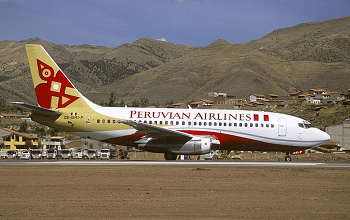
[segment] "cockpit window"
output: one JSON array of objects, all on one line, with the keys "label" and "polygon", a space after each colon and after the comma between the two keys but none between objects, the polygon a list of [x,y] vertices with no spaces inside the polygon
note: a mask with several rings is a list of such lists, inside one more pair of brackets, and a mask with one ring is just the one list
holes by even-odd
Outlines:
[{"label": "cockpit window", "polygon": [[306,121],[301,122],[303,123],[298,123],[298,125],[299,127],[307,129],[313,127],[311,123]]}]

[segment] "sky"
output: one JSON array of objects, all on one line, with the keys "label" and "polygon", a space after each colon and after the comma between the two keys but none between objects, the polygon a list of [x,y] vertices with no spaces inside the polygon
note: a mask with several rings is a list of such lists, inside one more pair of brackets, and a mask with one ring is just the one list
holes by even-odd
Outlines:
[{"label": "sky", "polygon": [[206,46],[218,39],[224,39],[232,43],[243,43],[258,39],[277,29],[289,27],[303,23],[334,19],[350,15],[350,0],[345,0],[0,0],[0,41],[7,40],[14,40],[18,41],[37,37],[58,44],[78,45],[87,44],[114,47],[127,43],[131,43],[141,38],[148,38],[164,40],[176,44],[186,44],[192,46]]}]

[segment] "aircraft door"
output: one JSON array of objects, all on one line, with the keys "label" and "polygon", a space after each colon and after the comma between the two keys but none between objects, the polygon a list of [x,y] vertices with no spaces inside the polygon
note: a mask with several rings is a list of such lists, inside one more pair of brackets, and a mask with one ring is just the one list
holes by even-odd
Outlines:
[{"label": "aircraft door", "polygon": [[86,113],[85,116],[85,130],[88,131],[92,131],[93,125],[93,114],[91,113]]},{"label": "aircraft door", "polygon": [[285,118],[279,118],[278,123],[278,135],[282,137],[285,137],[287,132],[287,122]]}]

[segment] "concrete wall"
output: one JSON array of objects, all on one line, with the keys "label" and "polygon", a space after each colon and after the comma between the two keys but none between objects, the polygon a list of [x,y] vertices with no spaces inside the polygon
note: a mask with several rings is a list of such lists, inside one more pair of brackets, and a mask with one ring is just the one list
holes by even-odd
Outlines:
[{"label": "concrete wall", "polygon": [[331,140],[334,141],[338,141],[340,142],[340,146],[348,150],[350,150],[350,120],[348,119],[347,119],[343,121],[343,124],[334,126],[326,127],[326,132],[331,136]]}]

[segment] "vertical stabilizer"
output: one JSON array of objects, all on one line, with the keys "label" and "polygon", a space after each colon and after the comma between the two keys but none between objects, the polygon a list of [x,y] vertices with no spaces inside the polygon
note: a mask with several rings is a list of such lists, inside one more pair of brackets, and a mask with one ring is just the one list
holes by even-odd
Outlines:
[{"label": "vertical stabilizer", "polygon": [[25,45],[28,58],[33,81],[38,103],[41,107],[49,109],[57,109],[69,107],[81,107],[85,104],[85,99],[74,86],[41,45],[28,44]]}]

